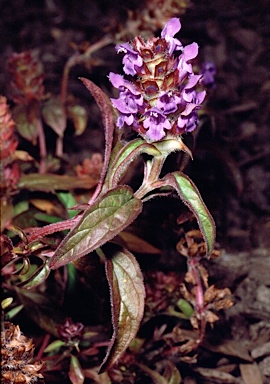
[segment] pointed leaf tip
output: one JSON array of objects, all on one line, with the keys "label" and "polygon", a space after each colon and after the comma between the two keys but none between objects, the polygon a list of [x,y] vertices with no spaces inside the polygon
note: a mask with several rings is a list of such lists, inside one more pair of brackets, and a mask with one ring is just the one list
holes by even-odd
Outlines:
[{"label": "pointed leaf tip", "polygon": [[212,252],[214,247],[216,233],[215,224],[213,219],[205,204],[204,203],[198,190],[194,184],[187,176],[180,172],[174,172],[169,174],[163,179],[165,184],[169,185],[174,188],[177,192],[183,203],[187,205],[189,209],[193,212],[197,220],[200,229],[204,238],[206,245],[207,253],[208,257]]}]

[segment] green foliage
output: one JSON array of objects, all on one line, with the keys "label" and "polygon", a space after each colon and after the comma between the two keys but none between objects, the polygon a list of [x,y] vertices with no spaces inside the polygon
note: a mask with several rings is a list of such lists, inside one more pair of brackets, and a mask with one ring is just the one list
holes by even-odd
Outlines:
[{"label": "green foliage", "polygon": [[50,266],[54,269],[73,261],[87,254],[114,238],[117,234],[128,226],[138,216],[142,209],[142,204],[140,200],[134,197],[131,188],[123,186],[111,190],[94,202],[83,214],[78,223],[70,232],[56,251],[54,256],[51,261]]}]

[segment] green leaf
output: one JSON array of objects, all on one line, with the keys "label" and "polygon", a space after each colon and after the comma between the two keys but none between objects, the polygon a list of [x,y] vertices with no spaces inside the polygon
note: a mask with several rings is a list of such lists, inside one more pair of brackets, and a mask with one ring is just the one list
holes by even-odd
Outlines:
[{"label": "green leaf", "polygon": [[83,370],[81,366],[77,357],[73,355],[71,355],[70,367],[69,372],[69,378],[72,384],[83,384],[85,378]]},{"label": "green leaf", "polygon": [[63,220],[59,217],[50,215],[45,213],[39,212],[37,213],[35,213],[34,216],[35,219],[43,222],[51,224],[51,223],[55,223]]},{"label": "green leaf", "polygon": [[46,174],[30,173],[32,174],[23,175],[19,180],[17,187],[20,189],[25,189],[33,191],[38,191],[53,192],[56,190],[73,190],[77,188],[80,189],[91,189],[97,185],[97,181],[91,177],[83,178],[72,176],[66,175]]},{"label": "green leaf", "polygon": [[64,132],[66,128],[66,114],[64,106],[60,98],[61,97],[53,97],[44,103],[44,106],[42,110],[42,115],[47,125],[52,128],[55,133],[60,137],[63,137]]},{"label": "green leaf", "polygon": [[207,253],[209,256],[213,250],[215,241],[215,234],[216,234],[214,221],[211,215],[203,201],[201,197],[199,192],[194,184],[187,176],[180,172],[175,172],[165,176],[163,180],[167,186],[168,184],[175,189],[179,195],[181,199],[189,208],[194,214],[197,220],[198,224],[203,236],[206,243]]},{"label": "green leaf", "polygon": [[88,117],[87,116],[87,112],[85,108],[79,105],[71,105],[73,106],[68,106],[67,109],[68,117],[72,119],[75,131],[75,135],[78,136],[82,134],[85,130],[87,126]]},{"label": "green leaf", "polygon": [[177,301],[176,305],[187,318],[191,318],[194,312],[194,310],[190,303],[184,299],[182,298],[181,298]]},{"label": "green leaf", "polygon": [[44,351],[45,353],[49,353],[55,351],[55,350],[59,350],[62,346],[66,346],[66,342],[65,342],[61,340],[55,340],[47,346]]},{"label": "green leaf", "polygon": [[78,204],[74,196],[69,192],[59,192],[58,191],[57,196],[60,201],[68,211],[67,210],[69,218],[73,218],[80,211],[76,210],[69,210],[69,208],[71,208]]},{"label": "green leaf", "polygon": [[114,189],[99,197],[83,214],[79,221],[66,237],[55,252],[50,265],[53,270],[79,258],[94,250],[113,238],[130,224],[140,213],[142,209],[142,201],[134,197],[133,192],[128,186],[122,186]]},{"label": "green leaf", "polygon": [[41,123],[39,115],[39,110],[36,104],[31,104],[30,106],[18,105],[13,109],[13,117],[16,123],[16,127],[20,135],[27,140],[35,144],[37,140],[39,131],[39,126]]},{"label": "green leaf", "polygon": [[144,308],[145,290],[141,271],[137,261],[133,255],[127,250],[114,244],[114,252],[111,247],[111,258],[106,258],[106,273],[110,288],[110,294],[112,310],[113,335],[109,345],[107,353],[103,362],[100,368],[100,372],[103,372],[112,366],[122,355],[128,347],[130,343],[136,335],[144,312]]},{"label": "green leaf", "polygon": [[159,150],[155,148],[155,146],[148,143],[141,139],[135,139],[122,148],[117,155],[110,167],[110,171],[109,187],[115,187],[130,165],[140,154],[145,153],[154,156],[160,155],[161,154]]},{"label": "green leaf", "polygon": [[5,319],[6,321],[10,320],[16,316],[24,307],[23,305],[19,305],[13,308],[5,314]]},{"label": "green leaf", "polygon": [[22,282],[16,285],[19,287],[23,287],[25,289],[30,289],[34,288],[38,286],[44,281],[46,280],[50,273],[49,262],[51,260],[47,259],[42,266],[37,269],[29,278]]}]

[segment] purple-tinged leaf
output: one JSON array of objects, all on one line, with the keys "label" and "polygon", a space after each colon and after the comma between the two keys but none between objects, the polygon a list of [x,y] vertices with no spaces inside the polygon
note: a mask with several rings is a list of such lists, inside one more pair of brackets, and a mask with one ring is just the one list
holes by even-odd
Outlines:
[{"label": "purple-tinged leaf", "polygon": [[53,130],[59,137],[63,137],[65,129],[66,129],[66,124],[67,118],[64,105],[63,104],[60,97],[53,97],[44,103],[44,107],[42,109],[42,115],[47,125],[53,129]]},{"label": "purple-tinged leaf", "polygon": [[215,241],[215,224],[213,219],[202,199],[199,192],[194,184],[187,176],[180,172],[173,172],[173,173],[166,175],[163,180],[165,184],[171,186],[176,190],[184,204],[186,204],[190,210],[194,213],[203,236],[206,243],[207,255],[210,255],[213,250]]},{"label": "purple-tinged leaf", "polygon": [[71,355],[70,365],[69,372],[69,378],[72,384],[83,384],[85,379],[84,373],[82,368],[77,357],[73,355]]},{"label": "purple-tinged leaf", "polygon": [[79,258],[94,250],[113,238],[130,224],[140,213],[142,209],[142,201],[134,197],[133,192],[130,187],[122,186],[114,189],[99,197],[83,214],[79,221],[62,242],[56,251],[51,261],[50,268],[55,269]]},{"label": "purple-tinged leaf", "polygon": [[106,174],[110,159],[111,152],[112,148],[114,127],[114,119],[113,114],[111,109],[111,105],[109,100],[102,90],[90,80],[85,78],[80,78],[83,83],[90,92],[91,93],[100,109],[103,123],[105,131],[105,145],[104,162],[103,167],[98,185],[94,194],[91,199],[91,203],[95,200],[101,191]]},{"label": "purple-tinged leaf", "polygon": [[44,351],[46,353],[55,352],[53,351],[58,350],[62,347],[66,345],[66,342],[62,340],[55,340],[47,346]]},{"label": "purple-tinged leaf", "polygon": [[112,309],[112,320],[114,332],[111,340],[104,360],[100,368],[100,372],[103,372],[112,366],[123,354],[128,347],[130,343],[136,335],[143,316],[144,310],[145,291],[143,277],[138,263],[134,256],[127,250],[123,248],[116,247],[111,258],[106,259],[106,273],[110,288],[110,293]]},{"label": "purple-tinged leaf", "polygon": [[17,254],[13,251],[13,244],[11,240],[7,235],[3,234],[1,234],[0,237],[0,251],[1,249],[0,258],[0,264],[1,268],[5,267],[6,265],[17,258],[18,258]]},{"label": "purple-tinged leaf", "polygon": [[159,150],[155,146],[148,143],[141,139],[135,139],[127,144],[126,146],[122,148],[116,156],[110,168],[111,170],[109,182],[109,187],[115,187],[121,178],[128,169],[133,160],[142,153],[146,153],[152,156],[156,156],[161,154]]}]

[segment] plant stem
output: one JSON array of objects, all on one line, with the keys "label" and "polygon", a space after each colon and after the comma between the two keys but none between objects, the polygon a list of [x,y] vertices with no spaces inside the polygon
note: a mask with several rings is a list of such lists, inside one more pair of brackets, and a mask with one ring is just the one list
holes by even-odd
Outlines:
[{"label": "plant stem", "polygon": [[41,174],[45,174],[46,172],[46,165],[45,161],[47,157],[47,153],[45,136],[41,119],[38,119],[38,123],[37,121],[38,127],[39,146],[40,154],[40,164],[39,173]]},{"label": "plant stem", "polygon": [[134,196],[139,199],[142,199],[144,196],[155,188],[157,188],[157,185],[155,185],[159,180],[159,176],[167,155],[164,155],[160,156],[155,156],[150,160],[145,163],[144,172],[144,178],[142,184],[139,189],[135,192]]},{"label": "plant stem", "polygon": [[63,73],[61,85],[61,99],[63,104],[65,104],[66,100],[67,92],[67,88],[69,73],[72,67],[79,64],[83,64],[87,62],[93,53],[97,51],[107,45],[111,44],[114,40],[112,36],[108,35],[103,38],[88,48],[84,53],[80,54],[76,53],[72,56],[70,57],[65,66]]},{"label": "plant stem", "polygon": [[71,219],[66,220],[64,221],[51,224],[44,226],[46,227],[38,228],[28,229],[28,232],[30,229],[32,233],[29,234],[27,238],[28,242],[29,243],[48,235],[51,234],[65,230],[71,229],[78,221],[80,219],[80,215],[78,215]]}]

